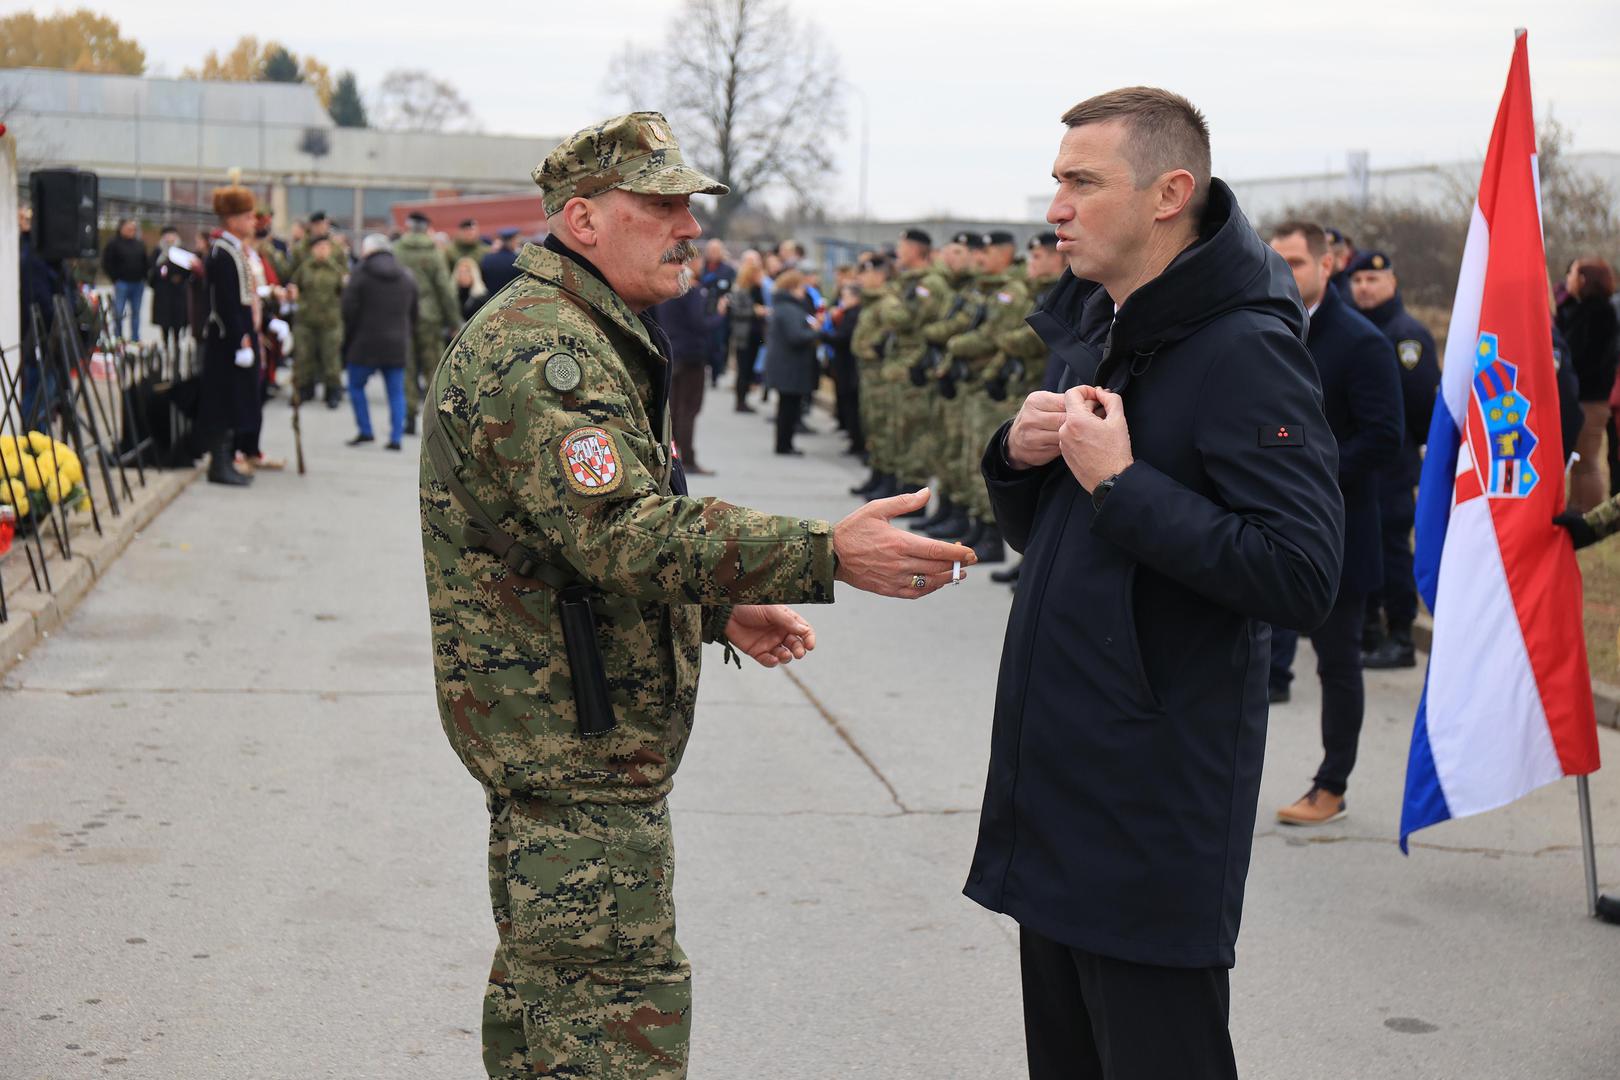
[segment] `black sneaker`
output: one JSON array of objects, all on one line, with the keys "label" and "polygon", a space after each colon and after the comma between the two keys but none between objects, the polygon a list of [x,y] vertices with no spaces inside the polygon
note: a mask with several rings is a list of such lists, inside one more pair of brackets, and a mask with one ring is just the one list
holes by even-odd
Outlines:
[{"label": "black sneaker", "polygon": [[1373,651],[1362,655],[1363,667],[1370,670],[1386,670],[1416,668],[1415,647],[1409,636],[1404,638],[1400,635],[1392,635]]},{"label": "black sneaker", "polygon": [[375,442],[375,435],[365,434],[358,434],[346,443],[348,446],[355,447]]},{"label": "black sneaker", "polygon": [[402,447],[401,443],[396,441],[392,441],[386,444],[386,449],[393,451],[401,451]]}]

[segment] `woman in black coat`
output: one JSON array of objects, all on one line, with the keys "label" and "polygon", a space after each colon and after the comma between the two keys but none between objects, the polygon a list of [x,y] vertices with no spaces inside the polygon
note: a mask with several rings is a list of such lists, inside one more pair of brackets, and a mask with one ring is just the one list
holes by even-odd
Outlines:
[{"label": "woman in black coat", "polygon": [[744,255],[737,279],[731,291],[728,313],[731,324],[731,349],[734,357],[735,375],[735,412],[750,413],[755,411],[747,402],[747,395],[754,383],[754,366],[765,336],[763,269],[757,252],[749,252]]},{"label": "woman in black coat", "polygon": [[1567,343],[1585,419],[1577,445],[1580,458],[1571,471],[1571,508],[1585,513],[1607,497],[1608,484],[1604,438],[1610,415],[1610,396],[1614,388],[1620,336],[1620,322],[1609,300],[1615,290],[1614,273],[1605,261],[1595,258],[1575,259],[1567,272],[1565,286],[1569,295],[1557,310],[1557,326]]},{"label": "woman in black coat", "polygon": [[364,389],[372,374],[381,373],[387,390],[390,410],[390,450],[400,451],[406,412],[404,385],[405,367],[418,317],[418,289],[413,277],[396,261],[387,237],[372,233],[362,243],[362,261],[351,276],[341,299],[349,392],[359,431],[348,445],[357,446],[375,441]]},{"label": "woman in black coat", "polygon": [[807,296],[808,281],[798,270],[783,271],[776,280],[766,337],[765,379],[767,388],[778,392],[778,409],[776,420],[775,453],[781,455],[803,455],[791,442],[801,420],[804,405],[814,391],[817,377],[816,350],[820,337]]}]

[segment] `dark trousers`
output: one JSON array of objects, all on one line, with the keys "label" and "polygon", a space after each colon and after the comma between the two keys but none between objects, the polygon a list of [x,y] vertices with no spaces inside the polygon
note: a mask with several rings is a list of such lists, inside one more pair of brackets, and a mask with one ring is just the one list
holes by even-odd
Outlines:
[{"label": "dark trousers", "polygon": [[793,450],[793,438],[800,420],[804,395],[778,391],[778,407],[775,426],[775,448],[778,453]]},{"label": "dark trousers", "polygon": [[1390,633],[1409,633],[1417,615],[1418,600],[1413,569],[1412,531],[1415,518],[1415,501],[1412,487],[1402,483],[1391,483],[1388,478],[1381,478],[1380,511],[1383,552],[1383,588],[1372,595],[1369,605],[1369,622],[1374,621],[1380,607]]},{"label": "dark trousers", "polygon": [[864,433],[861,426],[859,397],[860,391],[858,366],[854,356],[846,351],[834,360],[834,372],[836,395],[836,413],[840,428],[851,438],[851,448],[858,452],[865,449]]},{"label": "dark trousers", "polygon": [[[1365,593],[1342,589],[1326,621],[1309,636],[1318,659],[1317,670],[1322,690],[1321,724],[1324,758],[1313,782],[1333,794],[1343,795],[1356,758],[1365,705],[1365,698],[1360,649],[1360,634],[1366,602]],[[1286,688],[1292,680],[1292,668],[1299,635],[1295,631],[1273,626],[1270,680],[1273,686]]]},{"label": "dark trousers", "polygon": [[670,402],[672,435],[686,469],[698,468],[694,439],[695,419],[701,408],[706,388],[706,381],[709,373],[705,364],[701,362],[676,363],[671,373]]},{"label": "dark trousers", "polygon": [[754,365],[757,357],[758,343],[750,340],[746,345],[736,349],[734,363],[736,375],[735,384],[735,402],[738,407],[745,406],[747,394],[754,385],[755,380]]},{"label": "dark trousers", "polygon": [[1228,1029],[1229,973],[1225,968],[1168,968],[1131,963],[1072,948],[1020,927],[1020,953],[1027,1053],[1030,1080],[1235,1080],[1237,1072]]}]

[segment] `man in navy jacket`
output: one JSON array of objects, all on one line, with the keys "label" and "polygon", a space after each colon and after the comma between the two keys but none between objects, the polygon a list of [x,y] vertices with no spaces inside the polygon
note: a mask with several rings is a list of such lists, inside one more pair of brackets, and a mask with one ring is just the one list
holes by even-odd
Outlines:
[{"label": "man in navy jacket", "polygon": [[1063,363],[1054,384],[1031,396],[988,445],[982,467],[1006,541],[1026,555],[1004,645],[979,837],[965,894],[1019,922],[1030,1077],[1236,1077],[1227,1021],[1228,985],[1252,840],[1265,737],[1271,623],[1311,631],[1328,616],[1338,587],[1343,523],[1335,447],[1305,337],[1305,316],[1286,264],[1255,235],[1226,184],[1210,177],[1208,129],[1200,113],[1181,96],[1141,86],[1097,96],[1072,108],[1053,172],[1059,186],[1048,213],[1069,268],[1028,321]]},{"label": "man in navy jacket", "polygon": [[[1309,317],[1308,346],[1321,379],[1325,415],[1339,451],[1338,480],[1344,504],[1343,567],[1335,604],[1327,620],[1311,635],[1322,689],[1321,725],[1324,756],[1308,793],[1278,812],[1278,819],[1287,825],[1318,825],[1344,816],[1345,790],[1355,762],[1365,702],[1359,638],[1367,596],[1379,587],[1383,573],[1379,507],[1379,474],[1398,457],[1404,427],[1402,395],[1394,346],[1331,286],[1333,259],[1324,230],[1312,223],[1291,220],[1273,229],[1271,246],[1288,263]],[[1271,701],[1287,700],[1297,632],[1274,627],[1270,680]]]}]

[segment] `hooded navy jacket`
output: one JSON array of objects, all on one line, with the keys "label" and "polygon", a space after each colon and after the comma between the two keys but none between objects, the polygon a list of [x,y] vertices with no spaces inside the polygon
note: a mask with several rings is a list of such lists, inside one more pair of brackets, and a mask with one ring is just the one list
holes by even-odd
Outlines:
[{"label": "hooded navy jacket", "polygon": [[1001,529],[1025,558],[1004,644],[978,844],[965,893],[1056,942],[1127,961],[1173,967],[1232,966],[1252,838],[1265,740],[1271,623],[1309,632],[1327,616],[1339,585],[1343,528],[1336,445],[1325,420],[1317,371],[1304,342],[1306,320],[1288,266],[1255,235],[1224,182],[1213,180],[1198,241],[1115,311],[1106,291],[1067,272],[1028,321],[1062,362],[1063,385],[1100,384],[1123,394],[1134,459],[1098,511],[1060,458],[1044,467],[1016,471],[1005,460],[1006,425],[987,447],[983,469]]}]

